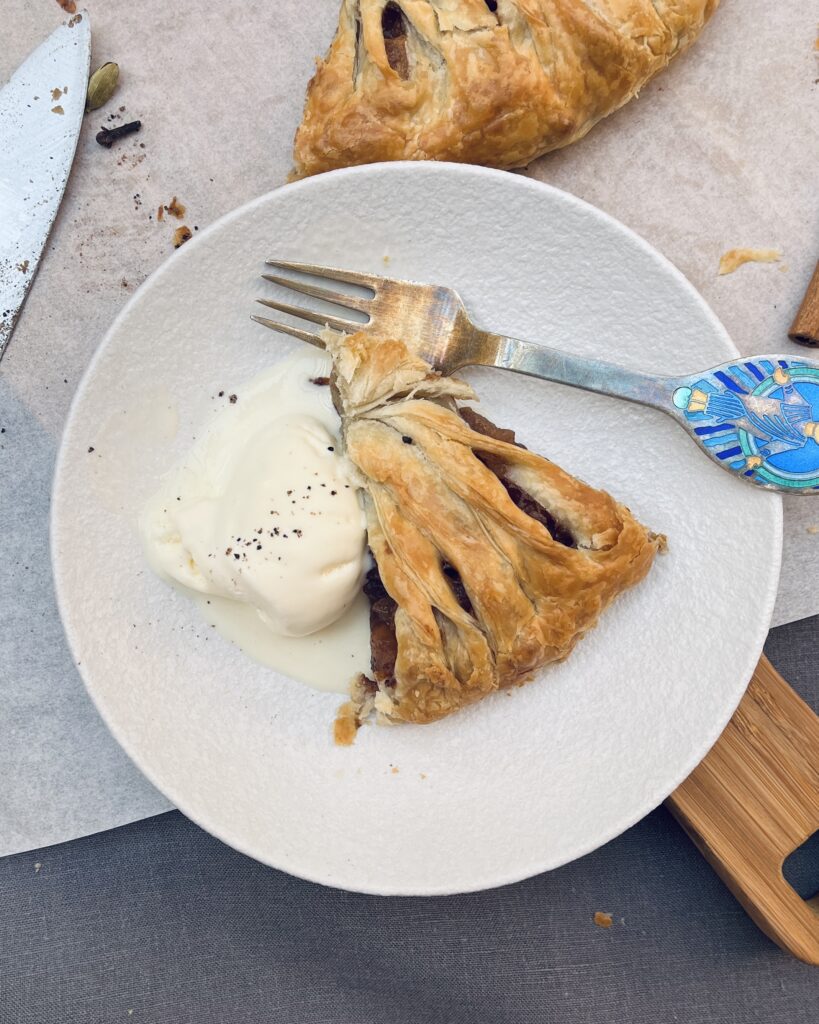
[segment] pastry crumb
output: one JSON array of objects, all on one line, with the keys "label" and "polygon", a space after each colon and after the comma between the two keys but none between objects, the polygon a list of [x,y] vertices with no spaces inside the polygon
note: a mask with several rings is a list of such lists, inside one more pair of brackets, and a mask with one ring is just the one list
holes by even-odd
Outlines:
[{"label": "pastry crumb", "polygon": [[593,920],[595,925],[604,929],[611,929],[613,922],[613,918],[611,913],[597,911],[594,915]]},{"label": "pastry crumb", "polygon": [[351,701],[347,701],[340,707],[333,725],[333,735],[335,744],[339,746],[350,746],[354,743],[360,723],[358,719],[356,705]]},{"label": "pastry crumb", "polygon": [[64,115],[65,112],[63,107],[59,104],[51,108],[51,112],[60,115]]},{"label": "pastry crumb", "polygon": [[423,772],[422,771],[419,775],[419,776],[421,780],[425,780],[427,778],[427,774]]},{"label": "pastry crumb", "polygon": [[723,276],[734,272],[746,263],[753,262],[772,263],[781,261],[782,254],[779,250],[768,249],[737,248],[728,250],[721,256],[719,266],[718,275]]},{"label": "pastry crumb", "polygon": [[67,13],[72,14],[76,14],[77,8],[75,0],[57,0],[58,5]]},{"label": "pastry crumb", "polygon": [[173,242],[174,248],[178,248],[192,237],[192,232],[187,226],[183,225],[175,230],[173,237]]},{"label": "pastry crumb", "polygon": [[812,535],[816,535],[819,534],[819,524],[810,525],[806,528],[806,532]]},{"label": "pastry crumb", "polygon": [[399,773],[400,769],[396,766],[391,766],[391,774],[395,775]]},{"label": "pastry crumb", "polygon": [[177,196],[174,195],[170,203],[165,206],[166,212],[176,219],[182,220],[186,212],[186,206],[178,201]]}]

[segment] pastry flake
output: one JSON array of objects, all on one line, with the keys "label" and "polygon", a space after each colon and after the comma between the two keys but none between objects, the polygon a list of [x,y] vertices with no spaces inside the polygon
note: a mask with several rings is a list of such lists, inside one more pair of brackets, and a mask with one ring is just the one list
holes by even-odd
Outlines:
[{"label": "pastry flake", "polygon": [[782,253],[778,250],[770,249],[736,248],[726,251],[720,258],[718,274],[722,276],[733,273],[748,262],[772,263],[781,261]]},{"label": "pastry flake", "polygon": [[626,507],[515,442],[513,432],[497,428],[470,408],[460,408],[457,403],[476,400],[472,387],[457,378],[441,376],[399,341],[380,341],[365,333],[348,336],[327,332],[323,335],[334,362],[333,384],[342,416],[344,449],[360,475],[370,548],[376,563],[364,586],[371,603],[372,678],[360,676],[353,685],[352,701],[343,708],[344,722],[361,721],[374,711],[386,721],[432,722],[499,690],[527,683],[543,665],[566,658],[582,635],[619,593],[643,579],[665,540],[642,526]]},{"label": "pastry flake", "polygon": [[337,34],[309,85],[303,119],[295,140],[295,178],[335,168],[386,160],[449,160],[508,168],[524,166],[537,156],[579,140],[600,120],[635,96],[647,81],[696,38],[718,4],[716,0],[343,0]]}]

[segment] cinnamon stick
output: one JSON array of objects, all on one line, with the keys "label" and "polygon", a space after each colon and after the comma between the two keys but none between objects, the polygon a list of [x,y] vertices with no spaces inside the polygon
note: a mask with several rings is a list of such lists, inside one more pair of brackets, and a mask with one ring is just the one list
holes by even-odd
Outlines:
[{"label": "cinnamon stick", "polygon": [[792,341],[811,346],[819,346],[819,261],[815,270],[795,319],[789,331],[789,337]]}]

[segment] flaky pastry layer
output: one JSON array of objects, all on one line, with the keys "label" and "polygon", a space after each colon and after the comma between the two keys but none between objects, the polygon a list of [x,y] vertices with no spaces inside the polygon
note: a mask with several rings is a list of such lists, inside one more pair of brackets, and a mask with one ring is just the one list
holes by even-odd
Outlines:
[{"label": "flaky pastry layer", "polygon": [[295,178],[344,166],[394,160],[450,160],[508,168],[524,166],[537,156],[578,140],[603,118],[634,97],[647,81],[697,37],[720,0],[496,0],[343,0],[336,37],[309,85],[303,119],[295,140]]}]

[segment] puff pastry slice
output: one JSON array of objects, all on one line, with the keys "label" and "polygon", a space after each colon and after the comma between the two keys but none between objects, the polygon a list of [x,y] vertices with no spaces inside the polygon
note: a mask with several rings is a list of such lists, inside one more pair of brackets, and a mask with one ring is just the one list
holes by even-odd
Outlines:
[{"label": "puff pastry slice", "polygon": [[348,336],[327,332],[324,336],[334,361],[333,386],[342,417],[345,452],[358,471],[364,496],[369,542],[376,565],[364,585],[371,602],[372,673],[354,682],[352,701],[342,710],[335,732],[339,742],[350,741],[359,722],[374,709],[385,719],[429,724],[500,689],[527,683],[544,664],[564,659],[616,595],[644,578],[665,539],[642,526],[626,507],[604,492],[588,486],[553,463],[515,443],[513,432],[499,429],[462,403],[477,398],[470,386],[455,377],[442,377],[399,341],[380,341],[365,333]]},{"label": "puff pastry slice", "polygon": [[295,140],[295,178],[343,166],[380,161],[430,159],[476,163],[506,168],[524,166],[535,157],[580,139],[600,120],[635,96],[645,83],[694,40],[718,5],[718,0],[343,0],[336,37],[309,85],[303,119]]}]

